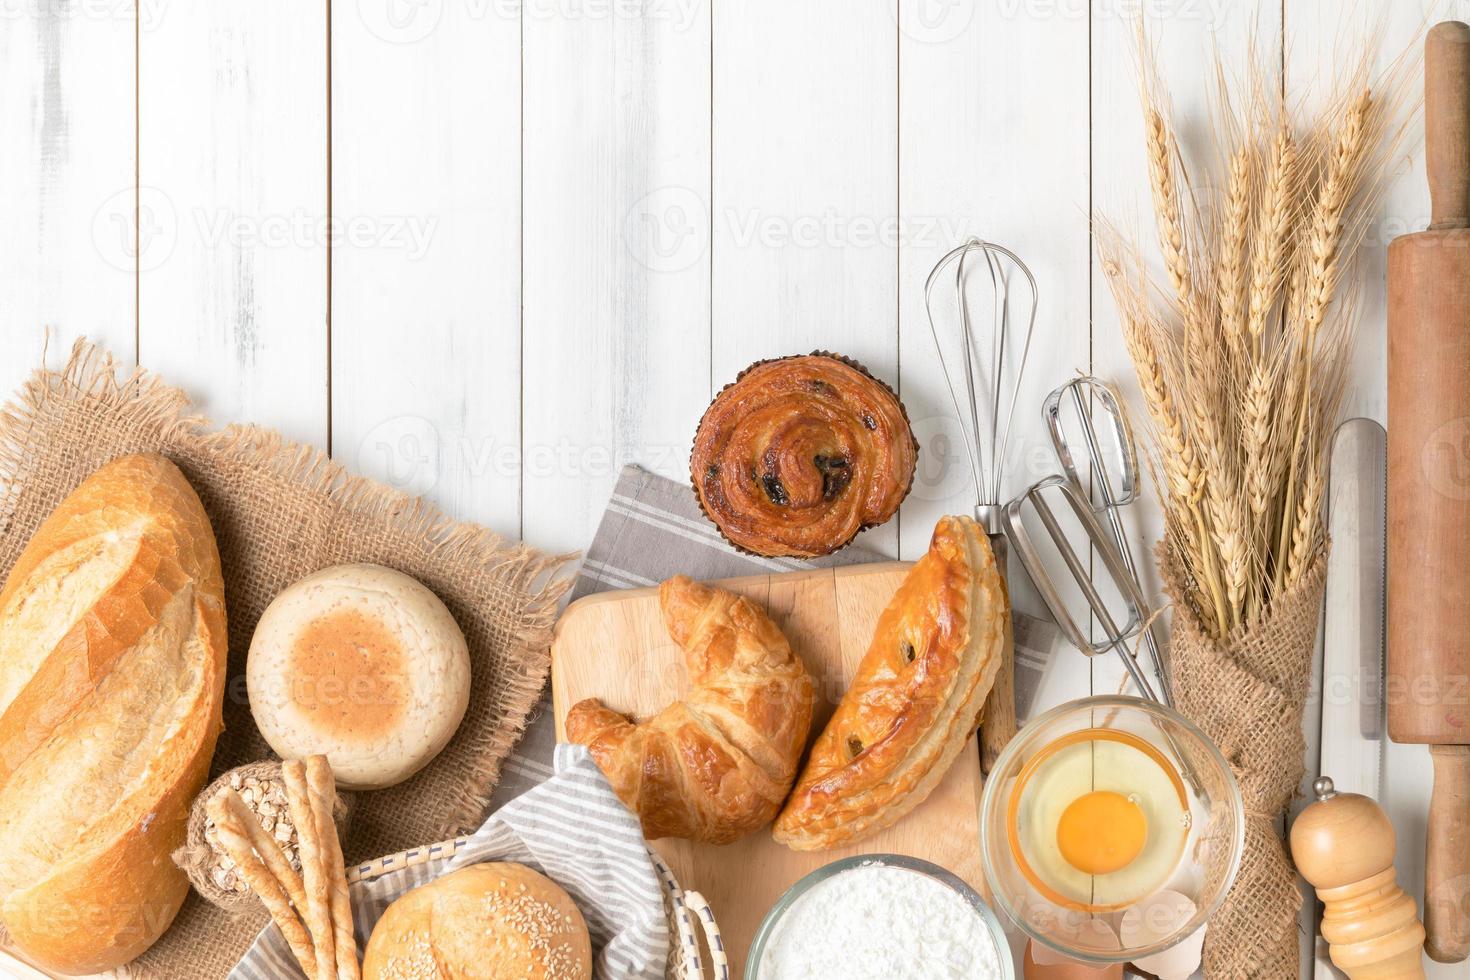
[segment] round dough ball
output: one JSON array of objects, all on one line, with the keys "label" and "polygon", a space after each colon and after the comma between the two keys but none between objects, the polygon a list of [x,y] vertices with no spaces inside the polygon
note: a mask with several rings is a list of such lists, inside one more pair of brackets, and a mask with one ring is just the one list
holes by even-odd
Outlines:
[{"label": "round dough ball", "polygon": [[395,980],[406,977],[452,980],[589,980],[592,975],[591,943],[584,918],[570,897],[555,883],[530,868],[515,863],[485,863],[463,868],[403,894],[388,907],[372,932],[363,960],[363,980]]},{"label": "round dough ball", "polygon": [[415,774],[444,748],[458,727],[467,708],[470,688],[469,656],[464,636],[441,600],[415,579],[394,570],[369,563],[330,567],[303,578],[280,593],[265,610],[251,640],[246,675],[251,710],[258,727],[274,751],[285,759],[325,753],[339,785],[348,789],[378,789],[394,785]]}]

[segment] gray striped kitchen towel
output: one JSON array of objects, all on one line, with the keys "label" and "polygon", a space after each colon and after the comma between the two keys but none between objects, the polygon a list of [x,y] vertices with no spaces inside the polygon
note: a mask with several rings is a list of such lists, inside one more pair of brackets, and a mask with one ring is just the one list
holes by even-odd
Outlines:
[{"label": "gray striped kitchen towel", "polygon": [[[851,546],[835,554],[812,560],[761,557],[735,552],[701,511],[690,485],[665,478],[635,466],[624,467],[571,592],[571,600],[609,590],[654,586],[678,573],[704,580],[892,560],[860,546]],[[491,803],[492,809],[515,798],[552,774],[550,762],[556,744],[549,699],[543,699],[515,752],[507,760]],[[1054,650],[1065,644],[1055,624],[1016,612],[1015,617],[1017,718],[1026,719]]]},{"label": "gray striped kitchen towel", "polygon": [[[360,950],[389,903],[405,892],[458,868],[487,861],[514,861],[540,870],[568,892],[586,919],[595,955],[594,972],[598,980],[664,980],[670,941],[659,878],[636,818],[621,805],[584,747],[564,745],[555,750],[552,776],[492,815],[482,827],[458,846],[451,857],[436,858],[351,885],[355,929]],[[278,980],[304,977],[278,930],[273,925],[263,931],[230,976],[231,980]]]}]

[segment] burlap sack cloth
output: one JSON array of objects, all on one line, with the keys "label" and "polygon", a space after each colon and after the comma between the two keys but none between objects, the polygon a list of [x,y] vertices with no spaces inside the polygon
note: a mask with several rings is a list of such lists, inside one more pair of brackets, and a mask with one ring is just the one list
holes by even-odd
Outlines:
[{"label": "burlap sack cloth", "polygon": [[[82,479],[111,458],[137,451],[158,451],[178,464],[198,493],[213,525],[223,565],[229,633],[229,669],[224,708],[225,729],[214,756],[212,774],[270,755],[250,716],[243,678],[248,643],[260,614],[279,590],[316,569],[344,562],[376,562],[396,568],[423,582],[445,602],[466,636],[472,660],[472,693],[463,725],[446,749],[424,770],[398,787],[359,795],[344,850],[349,864],[471,831],[482,823],[490,790],[542,690],[549,668],[549,638],[558,599],[568,583],[551,580],[564,559],[546,557],[474,525],[454,522],[431,506],[380,484],[352,476],[322,453],[256,427],[234,426],[216,432],[190,412],[187,396],[141,370],[118,379],[110,356],[79,341],[62,371],[37,371],[0,417],[0,578],[7,573],[39,524]],[[128,977],[204,980],[225,976],[267,921],[263,911],[233,919],[192,893],[172,926],[149,952],[120,973]]]},{"label": "burlap sack cloth", "polygon": [[1295,980],[1299,975],[1297,916],[1300,903],[1297,876],[1280,835],[1281,820],[1303,776],[1305,745],[1301,722],[1310,686],[1311,668],[1325,581],[1326,553],[1319,554],[1301,580],[1272,601],[1268,615],[1255,624],[1237,629],[1223,646],[1210,639],[1184,597],[1188,583],[1163,544],[1157,553],[1166,589],[1174,603],[1170,660],[1176,707],[1213,740],[1234,771],[1246,809],[1245,848],[1239,872],[1227,900],[1208,923],[1203,963],[1205,977],[1225,980]]}]

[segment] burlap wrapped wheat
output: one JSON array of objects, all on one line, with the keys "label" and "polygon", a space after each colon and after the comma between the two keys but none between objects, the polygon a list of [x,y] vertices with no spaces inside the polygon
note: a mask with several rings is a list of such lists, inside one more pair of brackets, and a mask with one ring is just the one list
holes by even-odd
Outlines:
[{"label": "burlap wrapped wheat", "polygon": [[[446,603],[466,636],[472,663],[472,699],[461,728],[440,756],[413,778],[393,788],[359,795],[344,847],[349,864],[466,832],[480,825],[501,767],[538,700],[548,674],[550,630],[565,584],[552,580],[562,561],[500,538],[484,528],[451,520],[426,502],[351,474],[320,451],[250,425],[215,430],[193,413],[186,395],[144,371],[118,373],[110,356],[79,341],[62,371],[37,371],[0,417],[0,577],[7,573],[38,525],[82,479],[111,458],[133,452],[161,452],[180,467],[198,493],[213,524],[224,572],[229,633],[229,676],[224,707],[225,729],[215,752],[213,773],[269,756],[269,748],[254,725],[241,681],[251,633],[266,605],[284,586],[321,567],[360,560],[393,566],[422,581]],[[234,918],[192,894],[161,941],[119,974],[151,980],[204,980],[225,976],[268,920],[260,907]]]},{"label": "burlap wrapped wheat", "polygon": [[1204,954],[1204,976],[1221,980],[1295,980],[1299,976],[1297,918],[1300,902],[1296,873],[1280,835],[1281,820],[1303,777],[1305,744],[1301,723],[1307,697],[1325,578],[1326,551],[1318,555],[1298,582],[1273,600],[1264,619],[1234,631],[1223,646],[1212,640],[1184,598],[1192,588],[1164,544],[1157,553],[1166,589],[1173,602],[1171,669],[1176,707],[1214,741],[1235,772],[1246,810],[1245,848],[1239,872],[1226,902],[1209,922]]}]

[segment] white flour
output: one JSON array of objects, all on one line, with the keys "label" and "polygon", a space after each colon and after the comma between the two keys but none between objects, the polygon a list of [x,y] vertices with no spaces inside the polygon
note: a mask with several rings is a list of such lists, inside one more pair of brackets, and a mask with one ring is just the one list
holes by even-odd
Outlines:
[{"label": "white flour", "polygon": [[787,910],[765,948],[760,965],[759,980],[996,980],[1002,975],[997,950],[986,925],[963,898],[944,885],[918,872],[875,864],[847,870],[812,888]]}]

